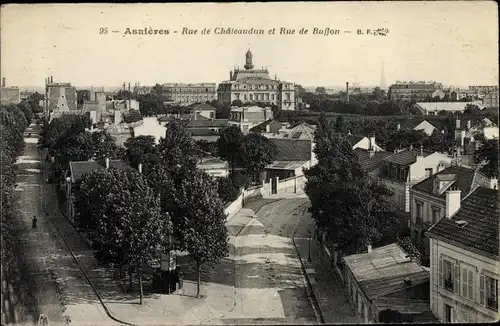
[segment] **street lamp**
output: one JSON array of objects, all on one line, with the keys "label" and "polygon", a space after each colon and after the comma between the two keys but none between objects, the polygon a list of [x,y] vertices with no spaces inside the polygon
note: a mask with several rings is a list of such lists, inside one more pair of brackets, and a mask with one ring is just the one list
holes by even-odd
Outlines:
[{"label": "street lamp", "polygon": [[311,232],[309,229],[308,232],[309,236],[308,241],[308,262],[311,263]]}]

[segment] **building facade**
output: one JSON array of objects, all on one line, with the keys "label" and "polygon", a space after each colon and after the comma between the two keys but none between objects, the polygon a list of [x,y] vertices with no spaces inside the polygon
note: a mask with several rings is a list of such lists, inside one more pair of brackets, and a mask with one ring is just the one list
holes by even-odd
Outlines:
[{"label": "building facade", "polygon": [[193,84],[171,83],[162,84],[163,94],[165,96],[167,104],[175,104],[183,106],[186,106],[197,103],[204,103],[212,101],[216,99],[216,83],[197,83]]},{"label": "building facade", "polygon": [[268,120],[269,119],[273,119],[273,114],[272,109],[268,107],[264,108],[256,106],[244,107],[239,107],[233,106],[230,111],[228,122],[231,125],[235,125],[239,127],[242,131],[245,134],[249,133],[250,129]]},{"label": "building facade", "polygon": [[275,105],[282,110],[295,110],[295,87],[294,83],[278,80],[275,75],[275,79],[271,79],[267,69],[254,69],[252,53],[249,50],[246,54],[246,63],[243,70],[237,69],[230,71],[230,79],[219,84],[217,91],[217,95],[219,103],[223,103],[230,104],[238,100],[244,103],[253,103],[257,102],[271,105]]},{"label": "building facade", "polygon": [[4,76],[2,79],[2,84],[0,88],[0,100],[1,104],[19,104],[21,101],[21,93],[19,88],[17,87],[7,87],[6,84],[6,79]]},{"label": "building facade", "polygon": [[418,82],[399,82],[399,81],[389,87],[389,95],[390,99],[395,100],[399,99],[403,100],[407,100],[414,99],[417,101],[422,101],[426,99],[431,98],[436,91],[442,90],[443,86],[441,83],[433,82],[426,82],[422,81]]},{"label": "building facade", "polygon": [[446,201],[445,216],[427,232],[430,239],[431,255],[430,264],[431,270],[430,293],[430,304],[433,314],[442,322],[463,322],[474,323],[499,322],[498,299],[500,272],[499,245],[499,220],[500,212],[498,202],[498,191],[491,189],[480,187],[461,201],[461,191],[457,189],[451,189],[446,192]]},{"label": "building facade", "polygon": [[499,106],[499,94],[498,90],[487,93],[484,97],[483,96],[482,103],[483,105],[488,108],[498,108]]}]

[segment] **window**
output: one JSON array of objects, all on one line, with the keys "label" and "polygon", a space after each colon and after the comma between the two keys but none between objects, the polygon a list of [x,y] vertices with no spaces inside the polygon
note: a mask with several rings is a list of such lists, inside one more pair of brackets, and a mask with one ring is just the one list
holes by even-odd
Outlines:
[{"label": "window", "polygon": [[433,172],[433,169],[431,168],[426,168],[425,171],[425,178],[430,178],[428,177],[432,176]]},{"label": "window", "polygon": [[210,116],[209,114],[210,118],[214,118],[214,112],[210,112]]},{"label": "window", "polygon": [[239,93],[235,93],[236,99],[237,100],[241,99],[240,98],[240,94]]},{"label": "window", "polygon": [[253,94],[251,94],[249,95],[250,101],[253,101]]},{"label": "window", "polygon": [[274,101],[275,101],[275,95],[273,94],[271,94],[271,100]]},{"label": "window", "polygon": [[498,280],[484,275],[480,275],[480,304],[485,306],[490,309],[497,311],[498,309]]},{"label": "window", "polygon": [[439,259],[439,278],[438,282],[439,286],[449,291],[454,293],[459,294],[460,276],[459,269],[458,265],[454,264],[450,261],[443,259]]},{"label": "window", "polygon": [[246,102],[247,98],[247,94],[244,94],[244,99]]},{"label": "window", "polygon": [[422,221],[423,203],[419,201],[415,201],[415,206],[416,210],[415,211],[415,215],[417,222],[421,222]]},{"label": "window", "polygon": [[399,208],[404,211],[405,211],[406,205],[405,201],[405,197],[403,193],[400,193],[399,196]]},{"label": "window", "polygon": [[441,209],[437,207],[432,207],[432,223],[436,223],[439,219],[441,214]]},{"label": "window", "polygon": [[462,268],[462,293],[461,295],[465,298],[470,299],[468,300],[474,301],[474,274],[472,270],[469,270],[465,268]]},{"label": "window", "polygon": [[[286,93],[286,97],[289,102],[290,100],[290,94],[288,93]],[[287,86],[287,88],[288,88],[288,87]]]}]

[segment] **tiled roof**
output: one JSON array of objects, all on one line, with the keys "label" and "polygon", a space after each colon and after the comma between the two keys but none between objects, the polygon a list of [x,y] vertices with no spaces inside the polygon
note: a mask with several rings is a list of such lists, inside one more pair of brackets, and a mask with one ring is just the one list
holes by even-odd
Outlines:
[{"label": "tiled roof", "polygon": [[189,105],[190,106],[187,106],[193,110],[210,111],[214,111],[217,109],[212,106],[208,104],[204,103],[196,103]]},{"label": "tiled roof", "polygon": [[[70,171],[72,179],[72,182],[79,182],[84,174],[103,169],[105,168],[104,166],[95,161],[75,161],[69,163],[70,167]],[[114,168],[123,170],[134,169],[124,162],[120,160],[110,160],[109,162],[110,168]]]},{"label": "tiled roof", "polygon": [[[436,180],[447,181],[447,189],[451,187],[458,187],[464,197],[473,189],[480,185],[485,186],[489,186],[489,180],[485,175],[470,168],[459,166],[450,166],[413,186],[413,189],[432,194],[439,195],[434,193],[434,184]],[[439,196],[445,198],[446,194],[445,189],[440,189],[440,193]],[[475,172],[477,176],[474,176]]]},{"label": "tiled roof", "polygon": [[467,104],[471,104],[476,105],[481,109],[485,109],[481,102],[475,101],[477,102],[420,102],[415,104],[427,112],[442,111],[440,110],[451,111],[464,111]]},{"label": "tiled roof", "polygon": [[[499,191],[483,187],[479,187],[467,197],[462,200],[461,207],[455,215],[450,218],[445,217],[428,230],[428,234],[432,237],[437,237],[468,250],[476,251],[487,256],[492,256],[498,259],[499,255],[499,229],[500,213],[498,201],[499,201]],[[465,225],[459,225],[455,222],[462,220],[468,223]]]},{"label": "tiled roof", "polygon": [[358,155],[359,160],[358,161],[360,164],[362,169],[369,172],[379,167],[383,164],[385,158],[389,156],[395,154],[391,152],[381,151],[374,152],[370,158],[371,153],[367,150],[359,148],[357,148],[353,151]]},{"label": "tiled roof", "polygon": [[277,153],[275,161],[307,161],[311,160],[311,140],[293,139],[280,139],[270,138],[269,140],[277,146]]},{"label": "tiled roof", "polygon": [[411,280],[412,287],[429,281],[429,272],[425,270],[422,266],[406,257],[407,253],[395,243],[374,249],[370,252],[348,256],[343,258],[347,266],[368,298],[373,299],[406,289],[405,278]]},{"label": "tiled roof", "polygon": [[287,170],[294,170],[300,167],[305,165],[308,161],[276,161],[264,167],[267,169]]},{"label": "tiled roof", "polygon": [[[416,162],[417,157],[420,153],[422,151],[415,149],[413,150],[404,150],[400,152],[396,153],[393,154],[385,158],[384,161],[385,161],[401,165],[410,165]],[[424,157],[429,156],[427,155],[433,154],[428,152],[424,152]]]},{"label": "tiled roof", "polygon": [[209,128],[213,127],[216,128],[220,128],[224,127],[228,125],[228,120],[226,119],[217,119],[209,120],[211,119],[205,120],[201,120],[196,119],[198,120],[191,120],[187,126],[189,128]]},{"label": "tiled roof", "polygon": [[187,131],[193,136],[216,136],[220,134],[216,131],[210,129],[202,128],[188,128]]},{"label": "tiled roof", "polygon": [[282,126],[281,122],[271,119],[268,120],[257,125],[250,129],[250,133],[251,132],[261,133],[266,132],[266,126],[268,126],[269,125],[271,129],[275,129],[276,128],[279,130]]}]

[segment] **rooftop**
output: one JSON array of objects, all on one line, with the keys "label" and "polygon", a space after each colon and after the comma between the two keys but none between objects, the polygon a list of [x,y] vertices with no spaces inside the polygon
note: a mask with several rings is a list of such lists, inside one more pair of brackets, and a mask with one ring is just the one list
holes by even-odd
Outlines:
[{"label": "rooftop", "polygon": [[266,110],[271,110],[271,108],[269,107],[263,108],[265,107],[253,106],[244,106],[240,107],[235,106],[231,107],[231,112],[243,112],[243,110],[246,112],[260,112]]},{"label": "rooftop", "polygon": [[359,148],[357,148],[353,151],[358,155],[358,161],[360,164],[362,169],[368,172],[373,170],[382,165],[382,164],[387,157],[395,153],[383,151],[371,152],[367,150]]},{"label": "rooftop", "polygon": [[[404,150],[400,152],[396,153],[393,154],[384,158],[384,161],[401,165],[410,165],[416,162],[417,158],[417,156],[421,154],[421,150],[419,149],[414,149],[412,150]],[[426,157],[432,154],[432,153],[427,152],[423,152],[423,156]]]},{"label": "rooftop", "polygon": [[417,106],[428,112],[439,111],[443,110],[446,111],[464,111],[467,104],[471,104],[476,105],[481,109],[485,109],[482,103],[478,101],[474,102],[420,102],[416,103],[416,107]]},{"label": "rooftop", "polygon": [[191,135],[192,136],[218,136],[219,134],[219,132],[211,129],[201,128],[188,128],[187,130]]},{"label": "rooftop", "polygon": [[226,119],[195,119],[197,120],[192,120],[188,123],[187,128],[220,128],[224,127],[228,125],[228,120]]},{"label": "rooftop", "polygon": [[429,282],[429,272],[416,262],[406,257],[408,255],[397,243],[392,244],[374,249],[370,252],[352,255],[343,258],[346,265],[350,270],[367,297],[372,300],[396,292],[405,290],[409,287],[404,283],[405,279],[410,280],[413,287],[423,283]]},{"label": "rooftop", "polygon": [[[429,237],[439,238],[450,243],[468,250],[476,252],[495,259],[499,259],[499,229],[500,213],[498,201],[499,201],[499,191],[483,187],[480,187],[475,190],[467,197],[462,200],[461,207],[456,214],[449,218],[443,218],[428,231]],[[466,221],[465,225],[456,224],[457,221]]]},{"label": "rooftop", "polygon": [[[79,182],[84,174],[103,169],[106,167],[95,161],[74,161],[69,163],[72,182]],[[122,170],[133,169],[131,166],[121,160],[110,160],[109,163],[110,168],[114,168]]]},{"label": "rooftop", "polygon": [[261,133],[266,132],[266,128],[268,125],[271,126],[279,126],[280,129],[282,125],[282,123],[278,121],[273,119],[270,119],[257,125],[251,128],[250,131],[251,132]]},{"label": "rooftop", "polygon": [[200,111],[216,111],[216,108],[208,104],[204,103],[195,103],[190,105],[187,107],[193,110]]},{"label": "rooftop", "polygon": [[[453,186],[461,190],[462,198],[463,198],[479,185],[487,186],[489,182],[488,178],[483,174],[474,170],[474,169],[461,166],[450,166],[413,186],[413,189],[431,194],[437,195],[445,199],[446,195],[445,190]],[[438,181],[445,183],[446,187],[436,192],[435,183]]]},{"label": "rooftop", "polygon": [[277,149],[277,153],[275,161],[311,161],[311,141],[306,139],[282,139],[270,138],[269,140],[276,145]]},{"label": "rooftop", "polygon": [[294,170],[303,166],[308,162],[306,161],[276,161],[264,167],[267,169],[287,170]]}]

